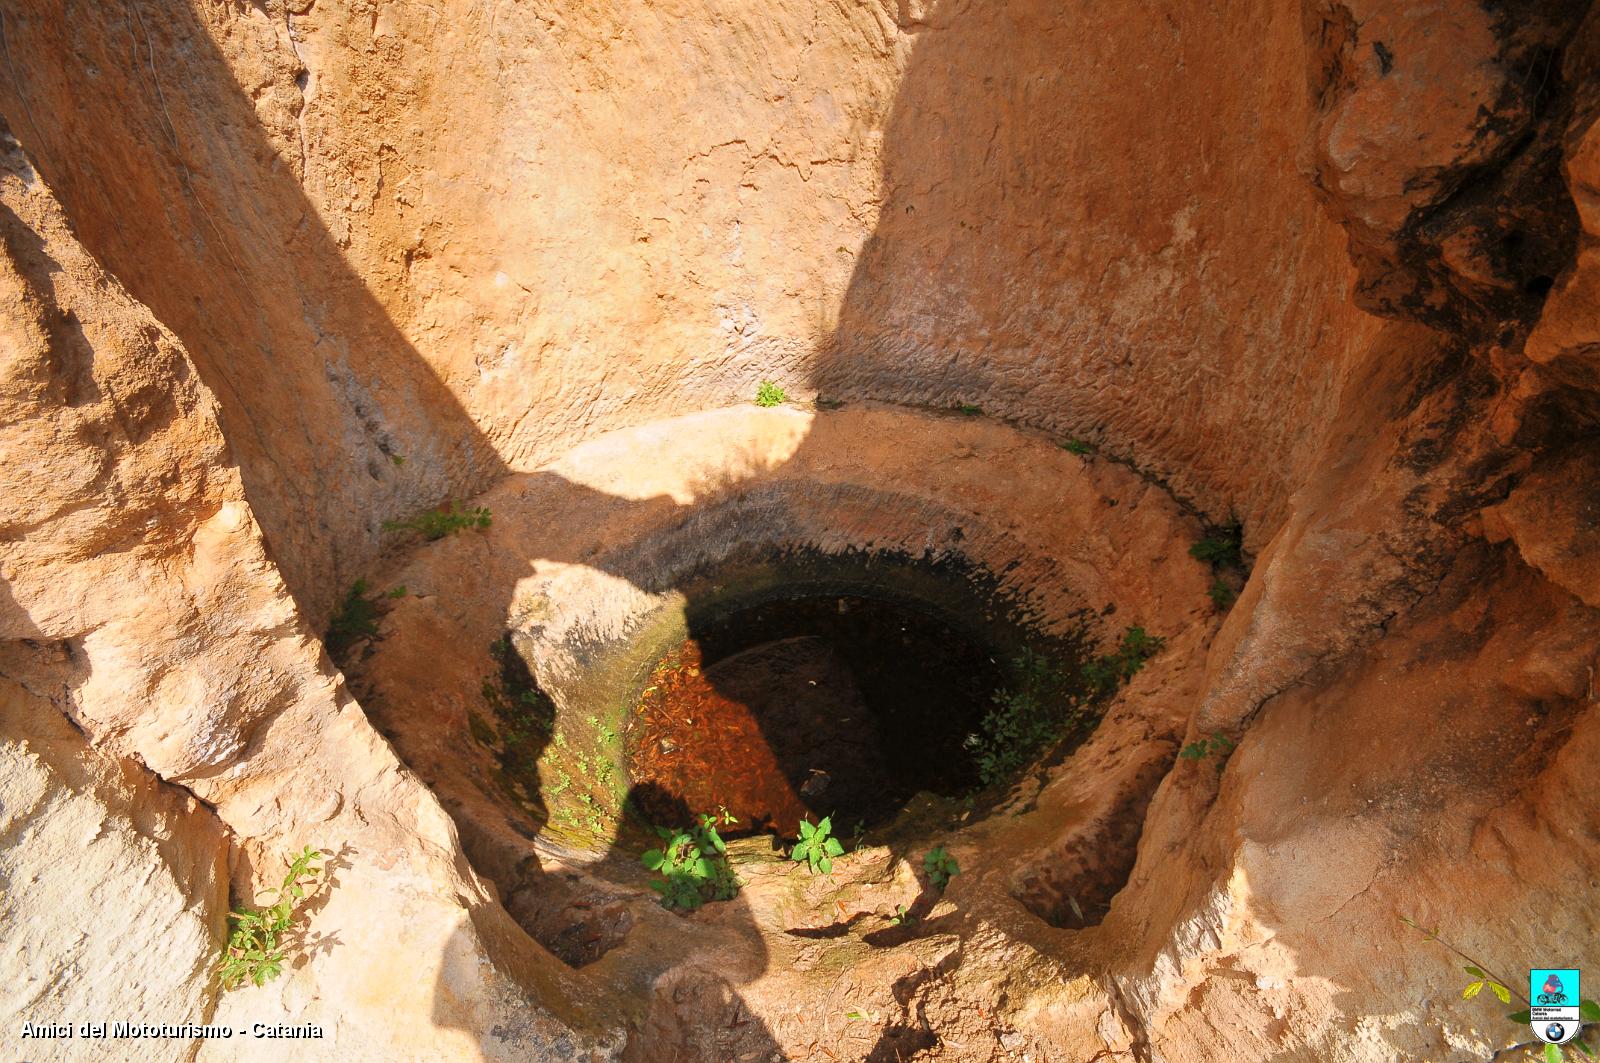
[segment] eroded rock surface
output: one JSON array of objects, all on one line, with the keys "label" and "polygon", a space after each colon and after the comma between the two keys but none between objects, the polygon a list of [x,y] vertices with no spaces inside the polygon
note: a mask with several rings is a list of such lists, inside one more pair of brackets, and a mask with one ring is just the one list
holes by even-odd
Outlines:
[{"label": "eroded rock surface", "polygon": [[[0,970],[8,987],[0,1044],[17,1057],[97,1058],[94,1045],[17,1045],[20,1017],[322,1023],[339,1058],[404,1059],[876,1059],[1372,1060],[1488,1057],[1527,1033],[1460,995],[1455,962],[1398,922],[1410,915],[1505,970],[1553,958],[1593,968],[1600,844],[1579,811],[1595,807],[1596,503],[1600,325],[1600,22],[1586,3],[1368,0],[1066,8],[1043,0],[833,3],[377,4],[364,1],[21,3],[0,11],[0,808]],[[983,558],[1045,628],[1093,616],[1101,646],[1134,621],[1168,638],[1069,760],[1031,772],[994,812],[947,828],[963,871],[942,894],[920,877],[920,852],[873,845],[824,880],[746,845],[740,898],[682,919],[652,904],[630,857],[549,825],[550,779],[505,786],[505,762],[470,737],[487,679],[505,696],[508,631],[528,675],[560,692],[677,588],[673,574],[749,541]],[[307,843],[335,856],[303,919],[304,948],[278,982],[222,995],[208,977],[229,905],[254,899]],[[341,670],[317,637],[357,575],[396,595]],[[1232,518],[1242,521],[1248,578],[1224,613],[1187,545]],[[385,524],[469,496],[495,513],[491,528],[430,544]],[[277,1058],[273,1044],[177,1045],[164,1058]],[[738,407],[768,378],[814,409]],[[1237,745],[1228,757],[1178,758],[1184,746],[1217,735]],[[91,907],[137,909],[143,920],[113,927],[83,920]]]}]

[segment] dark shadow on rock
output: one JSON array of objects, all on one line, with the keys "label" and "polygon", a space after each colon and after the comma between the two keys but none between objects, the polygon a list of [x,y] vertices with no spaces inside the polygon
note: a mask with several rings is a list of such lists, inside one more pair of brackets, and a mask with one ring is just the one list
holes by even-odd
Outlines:
[{"label": "dark shadow on rock", "polygon": [[314,916],[326,906],[338,885],[339,873],[352,867],[351,858],[360,852],[347,843],[337,850],[325,856],[314,889],[308,886],[308,896],[297,909],[291,929],[293,934],[285,938],[296,957],[294,966],[298,967],[313,961],[317,956],[326,955],[342,944],[337,933],[309,932],[308,925]]}]

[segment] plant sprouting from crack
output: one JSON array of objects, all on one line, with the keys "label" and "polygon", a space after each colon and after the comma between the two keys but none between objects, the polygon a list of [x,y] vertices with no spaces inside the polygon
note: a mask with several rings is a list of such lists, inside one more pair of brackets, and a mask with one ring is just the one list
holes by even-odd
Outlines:
[{"label": "plant sprouting from crack", "polygon": [[478,507],[463,511],[456,502],[451,502],[446,510],[435,509],[427,510],[408,520],[402,521],[385,521],[382,527],[386,530],[404,530],[417,532],[430,541],[436,541],[468,529],[488,529],[492,524],[492,515],[487,507]]},{"label": "plant sprouting from crack", "polygon": [[333,615],[324,642],[330,656],[336,661],[341,661],[348,650],[363,640],[374,638],[378,633],[379,608],[376,602],[368,596],[368,585],[364,579],[357,579],[352,585],[337,611]]},{"label": "plant sprouting from crack", "polygon": [[724,808],[715,816],[702,813],[697,818],[697,825],[681,829],[655,828],[664,843],[660,848],[646,851],[640,859],[645,867],[661,876],[661,881],[651,881],[650,887],[661,894],[661,903],[667,908],[688,911],[696,909],[708,901],[730,900],[737,894],[740,884],[727,860],[725,843],[717,830],[717,825],[727,826],[739,822]]},{"label": "plant sprouting from crack", "polygon": [[992,710],[984,717],[979,734],[969,735],[964,744],[972,755],[984,786],[1011,776],[1027,764],[1053,740],[1079,728],[1086,705],[1069,690],[1063,674],[1048,657],[1026,648],[1014,661],[1017,679],[1009,689],[995,692]]},{"label": "plant sprouting from crack", "polygon": [[1219,769],[1236,746],[1234,742],[1219,733],[1215,733],[1209,737],[1186,744],[1178,754],[1178,758],[1197,761],[1213,756],[1217,756]]},{"label": "plant sprouting from crack", "polygon": [[776,407],[787,401],[787,395],[783,388],[771,381],[763,380],[758,387],[755,400],[757,405],[766,408]]},{"label": "plant sprouting from crack", "polygon": [[1053,745],[1090,730],[1100,717],[1097,705],[1135,675],[1165,642],[1135,625],[1126,629],[1116,649],[1086,662],[1081,668],[1081,684],[1075,685],[1048,657],[1027,648],[1013,661],[1015,679],[1007,689],[994,693],[993,706],[982,722],[978,733],[968,736],[964,744],[972,756],[982,784],[987,786],[1011,777]]},{"label": "plant sprouting from crack", "polygon": [[1116,649],[1090,661],[1083,667],[1083,674],[1094,696],[1106,697],[1114,693],[1122,685],[1131,680],[1164,645],[1164,638],[1150,635],[1142,626],[1130,626],[1125,631]]},{"label": "plant sprouting from crack", "polygon": [[1242,524],[1236,519],[1226,524],[1211,528],[1203,538],[1190,547],[1191,556],[1210,565],[1214,577],[1206,593],[1219,613],[1226,611],[1238,597],[1234,583],[1247,574],[1242,545],[1243,537]]},{"label": "plant sprouting from crack", "polygon": [[831,836],[831,817],[825,817],[815,825],[804,819],[799,824],[800,837],[791,852],[791,860],[806,863],[812,875],[832,873],[832,858],[843,855],[843,847],[839,840]]},{"label": "plant sprouting from crack", "polygon": [[291,928],[296,908],[306,894],[305,883],[315,878],[321,870],[317,865],[324,858],[321,851],[308,847],[295,857],[281,885],[272,892],[276,899],[271,906],[260,909],[242,906],[229,914],[230,934],[218,967],[218,977],[223,989],[228,990],[249,983],[259,987],[276,978],[281,972],[287,954],[283,937]]},{"label": "plant sprouting from crack", "polygon": [[938,889],[942,891],[953,877],[961,873],[957,862],[944,846],[939,846],[926,853],[923,860],[924,870],[932,884]]}]

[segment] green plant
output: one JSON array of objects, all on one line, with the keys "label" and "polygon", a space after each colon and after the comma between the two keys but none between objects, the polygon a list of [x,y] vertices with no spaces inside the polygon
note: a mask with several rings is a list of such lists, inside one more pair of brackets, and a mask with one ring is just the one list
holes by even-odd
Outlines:
[{"label": "green plant", "polygon": [[1214,579],[1206,592],[1218,612],[1226,611],[1237,600],[1237,593],[1231,581],[1223,575],[1226,570],[1245,574],[1246,570],[1242,549],[1242,526],[1239,521],[1233,520],[1226,524],[1212,528],[1205,537],[1190,547],[1190,556],[1210,564]]},{"label": "green plant", "polygon": [[[1461,995],[1464,1000],[1472,1000],[1486,987],[1502,1004],[1510,1005],[1513,994],[1528,1007],[1508,1013],[1505,1019],[1520,1026],[1531,1023],[1531,1001],[1511,987],[1514,983],[1490,971],[1486,965],[1440,937],[1438,928],[1427,928],[1411,918],[1401,915],[1401,922],[1422,934],[1425,940],[1437,942],[1449,951],[1467,962],[1463,969],[1473,980],[1464,987]],[[1585,998],[1580,1001],[1580,1019],[1584,1024],[1600,1023],[1600,1002]],[[1548,1063],[1561,1063],[1565,1056],[1561,1045],[1544,1044],[1537,1050]],[[1568,1042],[1589,1058],[1596,1058],[1596,1050],[1585,1042],[1585,1034],[1580,1033],[1578,1039]]]},{"label": "green plant", "polygon": [[395,466],[399,467],[404,465],[406,461],[405,457],[397,453],[389,455],[392,462]]},{"label": "green plant", "polygon": [[910,912],[904,904],[897,904],[894,916],[889,919],[890,924],[895,926],[908,925],[915,923],[917,919],[916,915]]},{"label": "green plant", "polygon": [[1207,593],[1217,610],[1225,610],[1237,599],[1237,593],[1229,582],[1225,578],[1218,576],[1209,587]]},{"label": "green plant", "polygon": [[968,736],[964,744],[971,753],[983,784],[988,785],[1009,776],[1032,760],[1046,745],[1083,722],[1084,705],[1067,691],[1064,674],[1046,657],[1030,649],[1026,649],[1013,661],[1017,678],[1010,688],[995,693],[992,699],[994,706],[982,721],[980,733]]},{"label": "green plant", "polygon": [[1144,665],[1164,644],[1164,638],[1150,635],[1141,626],[1131,626],[1126,629],[1118,646],[1114,651],[1091,660],[1083,667],[1083,674],[1093,694],[1104,697],[1113,693],[1142,669]]},{"label": "green plant", "polygon": [[1094,453],[1096,448],[1091,444],[1083,440],[1075,438],[1071,438],[1061,444],[1062,448],[1071,453],[1082,456]]},{"label": "green plant", "polygon": [[858,820],[851,832],[851,842],[850,847],[852,852],[860,851],[865,842],[866,826],[865,822]]},{"label": "green plant", "polygon": [[1010,776],[1029,763],[1048,746],[1092,724],[1099,718],[1093,701],[1107,697],[1135,675],[1164,644],[1164,639],[1149,634],[1140,626],[1127,627],[1115,651],[1086,661],[1080,670],[1084,689],[1076,691],[1050,659],[1027,648],[1013,661],[1016,678],[1010,687],[993,695],[994,707],[983,719],[979,733],[967,736],[964,744],[973,757],[982,784],[987,786]]},{"label": "green plant", "polygon": [[925,854],[923,862],[924,869],[935,888],[943,890],[951,879],[961,873],[958,864],[954,857],[950,855],[944,847],[939,846]]},{"label": "green plant", "polygon": [[386,597],[390,599],[399,599],[405,597],[408,592],[406,586],[402,584],[395,587],[386,593]]},{"label": "green plant", "polygon": [[982,414],[982,409],[979,405],[973,404],[959,404],[954,408],[962,414],[968,416],[976,416]]},{"label": "green plant", "polygon": [[333,616],[324,641],[330,655],[337,659],[358,642],[377,636],[379,611],[375,602],[367,597],[368,585],[364,579],[356,579],[340,606]]},{"label": "green plant", "polygon": [[724,826],[738,821],[723,808],[718,817],[700,813],[696,826],[678,830],[657,827],[656,831],[664,843],[661,848],[646,851],[641,858],[642,865],[661,876],[661,881],[651,881],[650,887],[661,894],[661,902],[665,907],[692,911],[706,902],[732,899],[737,893],[740,884],[727,860],[725,843],[715,827],[719,818]]},{"label": "green plant", "polygon": [[492,517],[489,509],[482,507],[466,510],[460,509],[457,503],[452,502],[447,510],[434,509],[425,511],[407,521],[386,521],[383,525],[384,530],[406,530],[418,532],[430,541],[436,541],[470,528],[485,529],[491,526]]},{"label": "green plant", "polygon": [[755,401],[758,406],[771,408],[787,402],[787,395],[783,388],[770,381],[763,380],[758,387]]},{"label": "green plant", "polygon": [[1166,640],[1151,634],[1143,628],[1129,628],[1122,632],[1122,640],[1112,652],[1104,653],[1083,666],[1083,677],[1090,686],[1090,692],[1102,698],[1116,692],[1118,687],[1139,674],[1145,663],[1166,644]]},{"label": "green plant", "polygon": [[497,667],[494,674],[482,682],[480,689],[485,704],[492,713],[492,728],[487,720],[475,727],[469,714],[469,726],[474,737],[494,751],[500,767],[498,779],[502,787],[522,799],[516,792],[518,786],[532,793],[540,786],[538,762],[554,730],[556,716],[554,704],[538,685],[507,637],[502,636],[489,645],[490,657]]},{"label": "green plant", "polygon": [[799,824],[800,838],[791,852],[791,860],[808,864],[811,874],[830,874],[832,869],[832,858],[843,855],[843,845],[835,838],[831,837],[831,817],[825,817],[815,825],[804,819]]},{"label": "green plant", "polygon": [[1223,761],[1232,752],[1237,744],[1222,735],[1215,733],[1208,738],[1186,744],[1178,754],[1179,758],[1198,761],[1214,754],[1219,755]]},{"label": "green plant", "polygon": [[280,887],[271,891],[276,897],[275,903],[264,909],[241,907],[229,914],[230,934],[218,967],[218,976],[224,991],[248,982],[260,987],[279,975],[286,956],[283,936],[290,929],[296,907],[305,896],[306,890],[302,882],[316,877],[320,869],[316,866],[323,858],[322,852],[308,847],[295,857]]},{"label": "green plant", "polygon": [[1202,539],[1190,547],[1190,555],[1198,560],[1210,563],[1214,567],[1243,567],[1242,546],[1242,526],[1239,521],[1235,520],[1227,524],[1214,528]]}]

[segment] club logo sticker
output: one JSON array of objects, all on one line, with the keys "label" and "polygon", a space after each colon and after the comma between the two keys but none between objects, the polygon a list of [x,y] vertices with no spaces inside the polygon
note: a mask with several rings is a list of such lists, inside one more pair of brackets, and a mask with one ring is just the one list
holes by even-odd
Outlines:
[{"label": "club logo sticker", "polygon": [[1560,1044],[1572,1039],[1580,1031],[1580,973],[1578,969],[1532,969],[1529,982],[1530,1024],[1536,1036],[1545,1043]]}]

